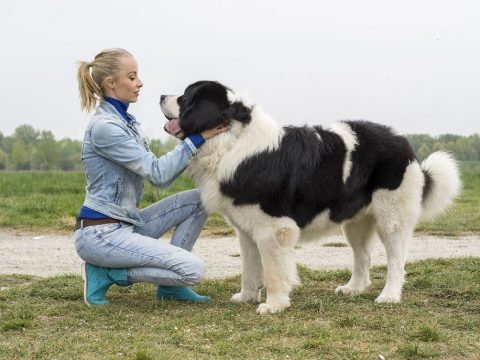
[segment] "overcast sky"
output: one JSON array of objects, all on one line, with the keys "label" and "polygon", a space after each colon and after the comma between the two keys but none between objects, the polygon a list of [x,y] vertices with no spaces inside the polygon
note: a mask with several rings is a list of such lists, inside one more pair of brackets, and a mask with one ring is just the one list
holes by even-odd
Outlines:
[{"label": "overcast sky", "polygon": [[181,93],[188,84],[198,80],[218,80],[260,105],[282,124],[328,124],[339,119],[366,119],[393,126],[401,133],[443,133],[472,134],[480,131],[480,2],[463,0],[386,0],[308,1],[240,0],[236,1],[204,0],[137,1],[107,0],[58,1],[36,0],[1,0],[0,5],[0,61],[3,83],[0,89],[0,132],[10,136],[19,124],[30,124],[40,130],[51,130],[58,140],[65,137],[81,139],[88,116],[80,111],[76,78],[77,60],[91,60],[104,48],[123,47],[135,55],[144,85],[138,102],[129,108],[152,138],[164,138],[163,127],[165,121],[158,106],[159,95]]}]

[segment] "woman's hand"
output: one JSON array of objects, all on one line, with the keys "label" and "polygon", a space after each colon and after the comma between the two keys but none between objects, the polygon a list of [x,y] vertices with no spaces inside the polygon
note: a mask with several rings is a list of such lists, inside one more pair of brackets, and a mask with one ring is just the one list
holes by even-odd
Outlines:
[{"label": "woman's hand", "polygon": [[209,129],[202,132],[201,133],[202,137],[206,140],[209,139],[214,136],[224,132],[228,130],[228,125],[223,125],[223,124],[213,128]]}]

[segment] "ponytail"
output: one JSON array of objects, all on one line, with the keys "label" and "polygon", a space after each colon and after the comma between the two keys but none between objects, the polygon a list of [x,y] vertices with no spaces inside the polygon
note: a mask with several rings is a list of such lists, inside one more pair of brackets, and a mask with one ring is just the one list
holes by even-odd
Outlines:
[{"label": "ponytail", "polygon": [[92,76],[90,73],[90,68],[92,67],[92,63],[80,61],[77,76],[79,86],[81,109],[88,112],[92,111],[95,107],[98,100],[102,97],[102,92],[98,85],[94,81]]},{"label": "ponytail", "polygon": [[80,61],[79,64],[77,75],[80,97],[81,109],[88,112],[92,111],[103,96],[103,83],[107,77],[115,77],[120,68],[120,58],[126,56],[132,56],[128,51],[118,48],[104,50],[97,55],[96,54],[94,61],[88,62]]}]

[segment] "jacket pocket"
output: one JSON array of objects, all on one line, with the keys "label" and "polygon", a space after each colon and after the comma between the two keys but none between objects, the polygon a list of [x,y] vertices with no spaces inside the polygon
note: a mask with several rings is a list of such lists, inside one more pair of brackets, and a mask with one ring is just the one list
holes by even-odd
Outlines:
[{"label": "jacket pocket", "polygon": [[124,187],[123,185],[123,181],[122,179],[118,179],[116,183],[116,192],[114,200],[114,203],[118,205],[121,204],[122,200]]}]

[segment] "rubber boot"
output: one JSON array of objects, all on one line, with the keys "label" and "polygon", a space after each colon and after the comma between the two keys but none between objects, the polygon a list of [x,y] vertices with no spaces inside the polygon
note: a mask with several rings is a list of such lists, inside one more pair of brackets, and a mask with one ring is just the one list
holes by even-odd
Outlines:
[{"label": "rubber boot", "polygon": [[159,285],[157,289],[156,296],[157,300],[175,300],[180,301],[203,302],[207,302],[211,300],[211,298],[207,296],[203,296],[196,293],[195,291],[188,287],[168,286]]},{"label": "rubber boot", "polygon": [[108,305],[109,303],[104,297],[110,286],[114,284],[121,286],[128,286],[128,269],[107,268],[98,266],[88,263],[84,263],[82,266],[82,276],[84,280],[84,300],[87,305]]}]

